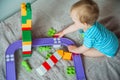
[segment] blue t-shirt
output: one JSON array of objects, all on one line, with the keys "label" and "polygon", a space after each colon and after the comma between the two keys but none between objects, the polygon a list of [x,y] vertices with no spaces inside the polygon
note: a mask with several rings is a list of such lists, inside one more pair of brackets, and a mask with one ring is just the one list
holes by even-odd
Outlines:
[{"label": "blue t-shirt", "polygon": [[119,44],[118,40],[115,34],[110,31],[101,24],[97,22],[95,22],[89,29],[84,32],[84,38],[83,45],[89,48],[95,48],[96,49],[107,56],[113,57],[115,55],[118,48]]}]

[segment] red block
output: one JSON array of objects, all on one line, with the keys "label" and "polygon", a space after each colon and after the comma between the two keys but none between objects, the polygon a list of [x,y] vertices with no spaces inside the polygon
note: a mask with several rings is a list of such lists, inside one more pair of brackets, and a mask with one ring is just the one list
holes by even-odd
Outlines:
[{"label": "red block", "polygon": [[60,36],[58,35],[53,35],[53,38],[58,38]]},{"label": "red block", "polygon": [[31,30],[31,28],[22,28],[22,30]]},{"label": "red block", "polygon": [[58,62],[57,58],[53,55],[49,58],[55,63],[57,63]]},{"label": "red block", "polygon": [[51,68],[49,64],[46,62],[45,61],[42,65],[48,70]]},{"label": "red block", "polygon": [[24,51],[23,54],[31,54],[31,51]]}]

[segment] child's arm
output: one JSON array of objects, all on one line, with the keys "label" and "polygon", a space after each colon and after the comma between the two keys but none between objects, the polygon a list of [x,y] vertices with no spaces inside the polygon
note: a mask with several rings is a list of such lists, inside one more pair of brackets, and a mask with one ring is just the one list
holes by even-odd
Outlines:
[{"label": "child's arm", "polygon": [[73,24],[71,25],[62,31],[54,35],[59,35],[59,37],[65,36],[64,35],[78,30],[80,27],[75,26],[75,24]]},{"label": "child's arm", "polygon": [[87,47],[83,45],[79,47],[77,47],[73,45],[69,46],[68,45],[68,50],[71,52],[77,53],[81,54],[87,51],[88,50],[90,49],[88,48]]}]

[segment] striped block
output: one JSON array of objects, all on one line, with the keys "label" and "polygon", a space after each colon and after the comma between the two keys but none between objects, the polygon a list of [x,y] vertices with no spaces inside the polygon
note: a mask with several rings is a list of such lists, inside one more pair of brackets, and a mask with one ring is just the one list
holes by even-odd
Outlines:
[{"label": "striped block", "polygon": [[22,3],[21,6],[21,18],[22,26],[21,24],[22,28],[22,45],[23,57],[27,57],[31,56],[31,48],[32,42],[31,31],[32,23],[31,19],[32,17],[31,4],[30,3],[24,4],[26,3]]},{"label": "striped block", "polygon": [[38,68],[36,70],[39,74],[40,75],[42,76],[43,75],[49,70],[60,60],[62,56],[57,53],[59,52],[55,52],[49,59],[42,63],[42,65]]}]

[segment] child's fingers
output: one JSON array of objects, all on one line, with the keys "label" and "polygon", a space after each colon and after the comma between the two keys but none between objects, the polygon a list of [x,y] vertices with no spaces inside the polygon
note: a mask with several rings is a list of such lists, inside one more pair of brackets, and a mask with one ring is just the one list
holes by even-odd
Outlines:
[{"label": "child's fingers", "polygon": [[61,32],[54,34],[59,36],[59,38],[63,37],[63,36],[62,32]]}]

